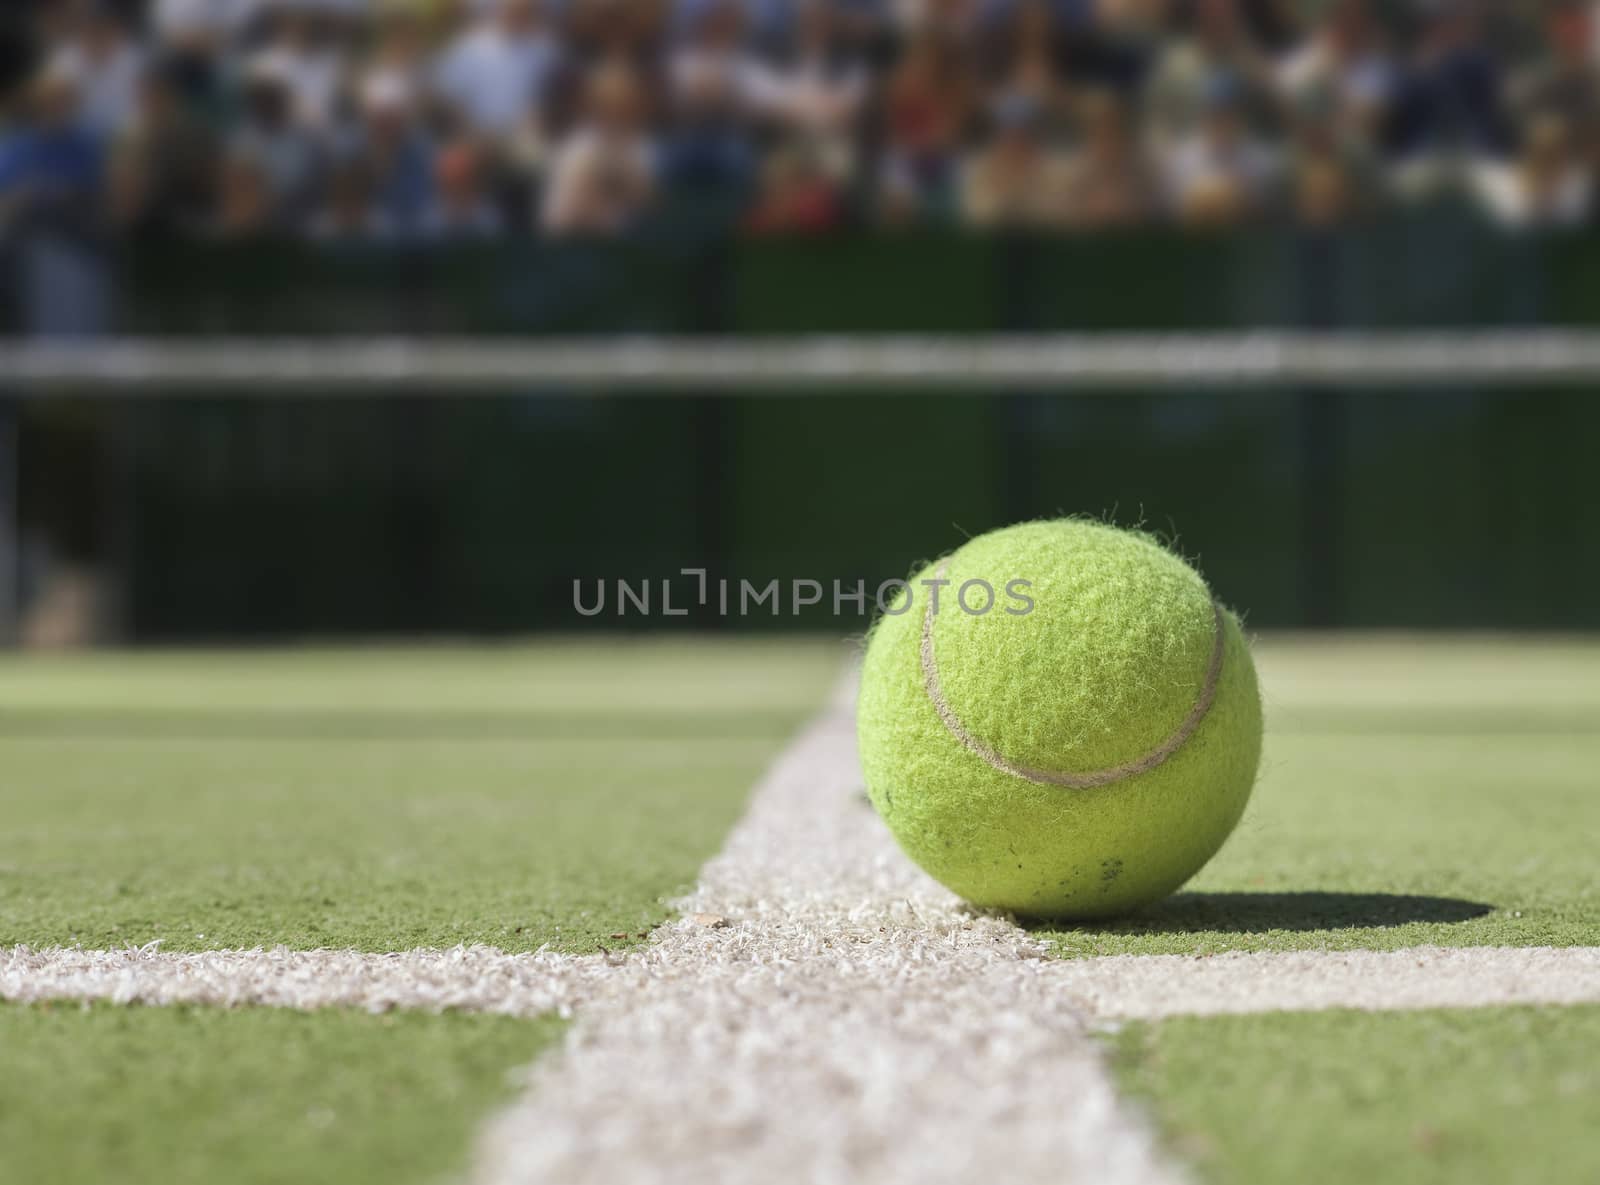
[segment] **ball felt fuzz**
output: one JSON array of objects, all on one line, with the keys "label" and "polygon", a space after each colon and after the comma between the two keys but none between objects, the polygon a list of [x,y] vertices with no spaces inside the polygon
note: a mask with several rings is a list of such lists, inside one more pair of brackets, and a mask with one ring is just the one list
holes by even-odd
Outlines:
[{"label": "ball felt fuzz", "polygon": [[1254,668],[1237,619],[1216,603],[1201,576],[1148,536],[1091,522],[1063,520],[1020,524],[978,538],[916,575],[875,625],[866,648],[858,710],[859,746],[870,799],[907,853],[931,875],[974,904],[1040,917],[1087,918],[1118,915],[1168,895],[1197,872],[1233,830],[1251,793],[1261,749],[1261,709]]}]

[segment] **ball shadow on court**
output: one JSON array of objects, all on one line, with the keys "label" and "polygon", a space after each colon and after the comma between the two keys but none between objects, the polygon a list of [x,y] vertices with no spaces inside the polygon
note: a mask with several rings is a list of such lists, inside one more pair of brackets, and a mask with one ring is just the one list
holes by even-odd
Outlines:
[{"label": "ball shadow on court", "polygon": [[1237,892],[1181,893],[1127,916],[1102,922],[1074,923],[1045,919],[1025,919],[1023,923],[1028,929],[1074,930],[1123,935],[1147,935],[1193,933],[1253,933],[1273,931],[1309,931],[1395,927],[1414,923],[1455,924],[1483,917],[1492,911],[1492,905],[1457,898],[1381,893],[1307,892],[1265,893]]}]

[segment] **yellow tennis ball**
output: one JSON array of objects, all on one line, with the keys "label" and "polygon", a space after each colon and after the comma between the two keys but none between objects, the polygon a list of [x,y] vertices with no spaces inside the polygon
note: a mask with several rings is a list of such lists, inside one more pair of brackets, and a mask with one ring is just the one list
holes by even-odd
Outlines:
[{"label": "yellow tennis ball", "polygon": [[905,851],[927,872],[972,903],[1034,916],[1088,919],[1123,913],[1167,895],[1193,876],[1218,849],[1241,817],[1256,776],[1262,736],[1261,707],[1253,663],[1236,617],[1218,604],[1198,572],[1148,536],[1086,521],[1064,520],[1021,524],[980,537],[922,571],[892,600],[869,636],[857,713],[860,751],[870,799]]}]

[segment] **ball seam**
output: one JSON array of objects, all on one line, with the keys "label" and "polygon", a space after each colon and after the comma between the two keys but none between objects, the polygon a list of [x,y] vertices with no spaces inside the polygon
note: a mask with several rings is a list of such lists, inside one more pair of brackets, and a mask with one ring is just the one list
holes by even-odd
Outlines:
[{"label": "ball seam", "polygon": [[[1211,601],[1214,618],[1214,642],[1200,695],[1179,727],[1158,745],[1132,760],[1099,770],[1083,772],[1054,771],[1028,766],[1009,760],[971,732],[947,700],[940,681],[934,647],[934,601],[930,599],[923,616],[919,651],[924,689],[945,728],[968,751],[998,772],[1037,783],[1072,789],[1099,788],[1153,770],[1169,759],[1193,735],[1210,710],[1219,689],[1226,643],[1224,610],[1214,597]],[[935,580],[945,580],[949,566],[948,560],[936,569]]]}]

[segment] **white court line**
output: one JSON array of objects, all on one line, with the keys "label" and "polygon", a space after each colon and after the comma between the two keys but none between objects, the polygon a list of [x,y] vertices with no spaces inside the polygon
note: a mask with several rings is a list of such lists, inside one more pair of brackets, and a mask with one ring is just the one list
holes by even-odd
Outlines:
[{"label": "white court line", "polygon": [[770,769],[720,855],[707,865],[683,921],[665,928],[584,1006],[562,1052],[537,1064],[526,1095],[490,1125],[481,1144],[477,1180],[488,1185],[517,1182],[872,1182],[876,1185],[977,1181],[1159,1185],[1184,1178],[1163,1159],[1143,1121],[1119,1100],[1081,1017],[1050,984],[1043,946],[1007,920],[975,914],[908,864],[860,798],[852,714],[844,694]]},{"label": "white court line", "polygon": [[351,1007],[369,1011],[454,1009],[525,1016],[555,1013],[570,1017],[573,1006],[591,992],[616,956],[572,956],[547,953],[508,955],[483,946],[384,954],[344,951],[236,950],[165,954],[152,946],[111,951],[0,949],[0,999],[28,1002],[68,999],[151,1005],[269,1006],[294,1008]]},{"label": "white court line", "polygon": [[[632,981],[624,970],[649,955],[507,955],[485,946],[379,954],[345,951],[236,950],[165,954],[152,947],[102,951],[61,948],[37,951],[20,946],[0,951],[0,999],[23,1003],[56,1000],[102,1000],[116,1004],[357,1008],[373,1012],[458,1010],[530,1017],[554,1013],[569,1017],[614,980]],[[1323,951],[1103,957],[1033,964],[1039,953],[1018,943],[1009,957],[1030,964],[1016,973],[1042,976],[1065,1003],[1090,1022],[1343,1008],[1373,1011],[1600,1003],[1600,948],[1421,947],[1387,951]],[[704,936],[706,958],[739,957],[750,935],[744,926]]]},{"label": "white court line", "polygon": [[1233,952],[1210,956],[1119,956],[1053,963],[1050,979],[1086,1016],[1104,1020],[1159,1019],[1178,1016],[1345,1009],[1384,1011],[1512,1005],[1569,1005],[1600,1002],[1600,948],[1465,948],[1421,947],[1387,951]]}]

